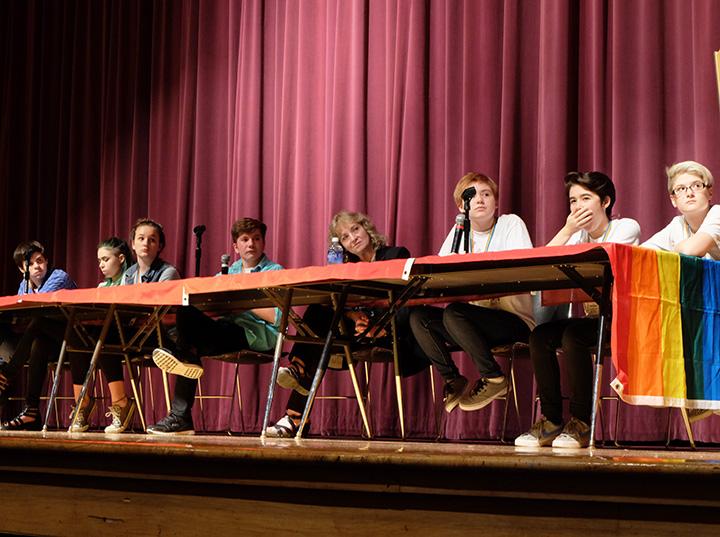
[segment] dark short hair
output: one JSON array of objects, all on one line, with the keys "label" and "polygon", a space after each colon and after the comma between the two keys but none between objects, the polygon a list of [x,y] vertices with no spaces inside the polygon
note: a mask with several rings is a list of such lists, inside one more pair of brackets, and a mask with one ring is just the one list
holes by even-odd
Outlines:
[{"label": "dark short hair", "polygon": [[564,179],[565,183],[566,195],[569,195],[569,191],[573,185],[578,185],[597,194],[602,202],[606,198],[610,198],[610,203],[605,209],[606,215],[610,218],[616,199],[616,192],[614,184],[610,177],[603,173],[598,171],[591,171],[589,172],[570,172]]},{"label": "dark short hair", "polygon": [[105,248],[112,250],[115,255],[123,254],[125,257],[125,269],[134,263],[134,258],[132,251],[127,242],[120,238],[115,236],[112,236],[100,242],[97,247],[98,249]]},{"label": "dark short hair", "polygon": [[166,243],[164,231],[162,225],[155,221],[149,218],[145,217],[146,218],[140,218],[135,222],[131,228],[130,233],[130,242],[132,243],[134,240],[136,231],[138,227],[145,226],[150,226],[154,228],[158,233],[159,237],[160,251],[164,249]]},{"label": "dark short hair", "polygon": [[24,268],[25,261],[26,257],[31,256],[35,253],[38,252],[45,255],[45,250],[42,244],[37,241],[24,241],[17,246],[13,254],[13,259],[16,265],[20,268]]},{"label": "dark short hair", "polygon": [[265,240],[267,227],[262,221],[252,218],[246,218],[248,217],[236,220],[231,227],[231,235],[233,243],[237,241],[240,235],[244,233],[250,233],[256,230],[259,230],[262,236],[263,240]]}]

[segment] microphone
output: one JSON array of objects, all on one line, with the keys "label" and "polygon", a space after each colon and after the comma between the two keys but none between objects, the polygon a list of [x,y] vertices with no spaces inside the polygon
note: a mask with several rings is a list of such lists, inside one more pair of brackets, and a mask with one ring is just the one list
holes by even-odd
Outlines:
[{"label": "microphone", "polygon": [[472,186],[467,188],[462,192],[461,197],[465,202],[467,202],[471,200],[475,196],[477,192],[475,187],[473,186]]},{"label": "microphone", "polygon": [[228,274],[229,270],[229,266],[230,256],[227,254],[223,254],[221,257],[221,274]]},{"label": "microphone", "polygon": [[461,213],[456,216],[455,223],[454,233],[451,252],[456,254],[459,253],[460,246],[463,234],[464,226],[464,215]]},{"label": "microphone", "polygon": [[196,225],[193,229],[193,233],[198,236],[198,240],[206,230],[206,226],[203,224],[199,224],[201,225]]}]

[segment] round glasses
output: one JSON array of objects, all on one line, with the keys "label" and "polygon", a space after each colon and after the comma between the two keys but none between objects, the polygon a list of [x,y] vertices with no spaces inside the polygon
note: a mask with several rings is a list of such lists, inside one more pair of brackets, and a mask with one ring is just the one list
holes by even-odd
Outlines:
[{"label": "round glasses", "polygon": [[672,195],[676,197],[683,195],[689,194],[689,191],[696,192],[703,190],[706,186],[703,182],[697,181],[687,186],[683,185],[676,187],[672,190]]}]

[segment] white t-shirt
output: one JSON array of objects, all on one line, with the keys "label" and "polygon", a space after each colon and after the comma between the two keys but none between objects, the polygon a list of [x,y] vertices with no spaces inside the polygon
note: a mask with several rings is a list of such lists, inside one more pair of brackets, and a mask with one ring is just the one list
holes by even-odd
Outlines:
[{"label": "white t-shirt", "polygon": [[638,222],[633,219],[627,218],[619,218],[621,219],[610,220],[608,227],[604,233],[597,239],[591,238],[586,230],[580,230],[574,233],[568,240],[566,245],[572,245],[588,243],[596,243],[607,242],[634,245],[638,245],[641,231]]},{"label": "white t-shirt", "polygon": [[[642,244],[643,247],[668,251],[675,251],[679,243],[693,235],[692,231],[683,216],[679,215],[672,219],[668,225]],[[711,236],[715,243],[715,247],[714,245],[703,258],[710,259],[720,260],[720,205],[713,205],[710,209],[697,232],[704,232]]]},{"label": "white t-shirt", "polygon": [[[473,230],[470,237],[471,249],[473,253],[490,252],[517,249],[532,248],[533,245],[525,224],[521,218],[513,214],[499,215],[494,227],[490,230],[481,232]],[[532,330],[535,324],[531,294],[520,294],[485,300],[473,301],[472,304],[485,307],[507,311],[520,317]],[[451,255],[454,232],[454,226],[450,231],[437,255],[444,256]],[[460,252],[465,253],[464,244],[461,243]]]}]

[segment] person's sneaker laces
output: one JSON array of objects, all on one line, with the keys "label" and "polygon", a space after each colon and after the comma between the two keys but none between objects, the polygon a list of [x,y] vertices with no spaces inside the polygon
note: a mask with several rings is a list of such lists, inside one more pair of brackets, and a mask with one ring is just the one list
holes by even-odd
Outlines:
[{"label": "person's sneaker laces", "polygon": [[277,384],[286,389],[291,389],[296,391],[301,395],[307,396],[309,392],[308,387],[310,379],[302,372],[296,363],[291,362],[288,367],[282,367],[278,369]]},{"label": "person's sneaker laces", "polygon": [[460,408],[465,411],[473,411],[481,409],[486,406],[495,399],[503,396],[507,393],[508,387],[507,379],[503,377],[501,383],[492,382],[485,378],[480,378],[475,384],[472,390],[461,398],[459,404]]},{"label": "person's sneaker laces", "polygon": [[180,360],[167,349],[163,348],[156,348],[152,354],[153,360],[158,367],[166,372],[192,379],[197,379],[201,377],[204,371],[202,366],[197,364],[186,363]]},{"label": "person's sneaker laces", "polygon": [[562,433],[553,440],[552,445],[553,448],[567,448],[572,449],[585,448],[589,446],[590,434],[590,428],[588,424],[574,417],[564,426]]},{"label": "person's sneaker laces", "polygon": [[191,420],[170,414],[154,425],[152,425],[147,428],[147,433],[152,434],[173,434],[194,435],[194,428]]},{"label": "person's sneaker laces", "polygon": [[106,434],[118,434],[125,431],[129,424],[135,409],[135,402],[133,399],[129,399],[125,407],[118,405],[113,405],[108,408],[108,412],[104,416],[112,418],[112,423],[103,429]]},{"label": "person's sneaker laces", "polygon": [[457,406],[466,389],[468,382],[464,376],[459,376],[445,383],[443,390],[443,403],[445,411],[449,413]]},{"label": "person's sneaker laces", "polygon": [[519,436],[515,440],[514,445],[520,447],[540,447],[550,445],[556,437],[560,435],[563,429],[563,425],[557,425],[543,417],[533,425],[529,431]]}]

